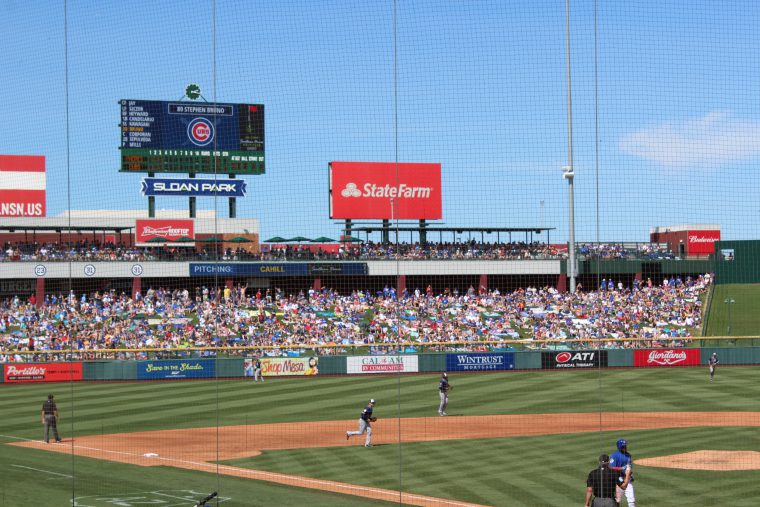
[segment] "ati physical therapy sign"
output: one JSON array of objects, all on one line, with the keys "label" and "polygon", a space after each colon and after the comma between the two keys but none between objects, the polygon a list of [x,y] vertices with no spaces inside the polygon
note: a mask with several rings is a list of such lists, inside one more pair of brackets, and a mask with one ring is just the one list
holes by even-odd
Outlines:
[{"label": "ati physical therapy sign", "polygon": [[0,217],[44,217],[46,213],[46,179],[45,156],[24,156],[0,155]]},{"label": "ati physical therapy sign", "polygon": [[244,197],[246,190],[246,183],[242,180],[187,179],[153,178],[144,178],[142,182],[142,194],[146,196],[207,196],[230,197]]},{"label": "ati physical therapy sign", "polygon": [[333,161],[329,167],[330,219],[429,219],[433,220],[442,218],[441,176],[441,165],[437,163],[350,162]]}]

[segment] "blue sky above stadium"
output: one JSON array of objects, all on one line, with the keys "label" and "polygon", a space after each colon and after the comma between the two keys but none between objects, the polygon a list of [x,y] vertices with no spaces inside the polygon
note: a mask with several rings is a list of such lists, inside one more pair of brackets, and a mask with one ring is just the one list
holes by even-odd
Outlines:
[{"label": "blue sky above stadium", "polygon": [[[336,236],[340,227],[328,218],[327,165],[333,160],[441,162],[443,171],[443,224],[465,226],[556,227],[551,241],[566,240],[567,183],[560,176],[567,159],[564,1],[514,2],[487,0],[476,2],[398,1],[394,31],[394,4],[388,1],[334,1],[244,2],[217,0],[215,16],[210,1],[113,3],[69,1],[67,49],[64,43],[63,2],[4,2],[0,8],[2,91],[0,106],[0,153],[46,155],[48,171],[48,215],[72,209],[139,209],[148,206],[140,193],[141,176],[119,173],[119,99],[178,100],[188,82],[198,82],[207,101],[265,103],[267,174],[247,177],[249,194],[238,202],[238,216],[260,218],[262,236]],[[757,167],[760,156],[760,6],[756,2],[658,1],[599,2],[595,61],[594,2],[571,0],[571,33],[577,240],[646,241],[651,226],[696,223],[719,223],[726,239],[755,238],[760,219]],[[162,198],[158,208],[186,208],[186,199]],[[214,199],[199,199],[201,210],[215,205]],[[68,52],[68,119],[65,58]],[[394,74],[394,33],[397,46],[397,66]],[[215,202],[224,215],[226,199]]]}]

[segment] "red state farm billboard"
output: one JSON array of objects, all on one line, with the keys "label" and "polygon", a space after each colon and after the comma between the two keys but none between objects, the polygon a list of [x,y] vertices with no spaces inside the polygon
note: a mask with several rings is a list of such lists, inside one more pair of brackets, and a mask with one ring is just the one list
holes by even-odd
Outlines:
[{"label": "red state farm billboard", "polygon": [[11,383],[34,382],[44,382],[78,380],[82,380],[83,376],[82,373],[83,367],[81,362],[76,362],[72,363],[10,363],[5,365],[4,370],[4,382]]},{"label": "red state farm billboard", "polygon": [[194,240],[194,222],[190,219],[140,219],[136,221],[136,228],[135,232],[137,245],[152,245],[177,242],[186,244],[191,242],[184,238],[188,238]]},{"label": "red state farm billboard", "polygon": [[688,231],[687,242],[687,255],[706,255],[714,253],[714,243],[720,240],[721,235],[720,230],[698,230],[694,231]]},{"label": "red state farm billboard", "polygon": [[700,351],[697,349],[656,349],[652,350],[634,350],[634,366],[639,367],[662,367],[685,366],[691,366],[700,365]]},{"label": "red state farm billboard", "polygon": [[441,176],[441,165],[437,163],[349,162],[330,162],[329,174],[330,184],[330,219],[442,219]]},{"label": "red state farm billboard", "polygon": [[46,187],[45,156],[38,156],[0,155],[0,217],[44,217],[46,213]]}]

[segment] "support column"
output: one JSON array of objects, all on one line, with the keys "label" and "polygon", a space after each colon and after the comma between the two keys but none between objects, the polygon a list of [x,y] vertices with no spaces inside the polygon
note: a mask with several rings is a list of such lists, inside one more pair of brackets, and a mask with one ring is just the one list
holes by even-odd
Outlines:
[{"label": "support column", "polygon": [[400,299],[403,293],[406,288],[406,275],[399,275],[397,278],[397,297]]},{"label": "support column", "polygon": [[488,275],[484,274],[480,274],[482,275],[479,275],[479,291],[487,291],[488,289]]},{"label": "support column", "polygon": [[389,234],[390,230],[390,220],[386,219],[383,219],[382,222],[381,243],[386,244],[390,242],[390,238]]},{"label": "support column", "polygon": [[567,274],[565,273],[559,273],[558,278],[556,286],[557,291],[563,293],[567,291]]},{"label": "support column", "polygon": [[35,296],[36,300],[35,305],[37,308],[41,307],[44,302],[45,292],[45,277],[38,277],[36,280],[36,287]]},{"label": "support column", "polygon": [[313,282],[313,290],[319,292],[317,291],[321,291],[322,287],[321,279],[320,277],[316,277]]},{"label": "support column", "polygon": [[138,292],[142,293],[141,292],[141,278],[139,277],[133,277],[132,286],[132,297],[133,301],[135,299]]}]

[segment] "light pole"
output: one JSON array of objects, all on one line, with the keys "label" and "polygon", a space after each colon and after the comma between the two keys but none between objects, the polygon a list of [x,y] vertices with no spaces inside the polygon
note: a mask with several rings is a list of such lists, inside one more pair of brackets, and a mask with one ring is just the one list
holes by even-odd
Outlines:
[{"label": "light pole", "polygon": [[574,222],[574,188],[573,184],[574,176],[574,172],[572,166],[565,166],[563,169],[563,178],[568,180],[569,219],[568,248],[568,265],[567,269],[570,282],[570,292],[574,293],[576,289],[575,251]]},{"label": "light pole", "polygon": [[573,180],[574,176],[573,157],[572,108],[571,75],[570,27],[570,19],[569,0],[566,0],[566,75],[568,139],[568,165],[563,168],[563,178],[567,179],[569,184],[569,223],[568,246],[569,255],[568,262],[568,273],[570,280],[570,292],[574,293],[576,289],[575,250],[574,225],[574,197]]},{"label": "light pole", "polygon": [[735,305],[735,299],[729,297],[724,300],[724,304],[726,304],[728,308],[728,318],[727,335],[729,336],[731,335],[732,315],[732,307],[734,303]]}]

